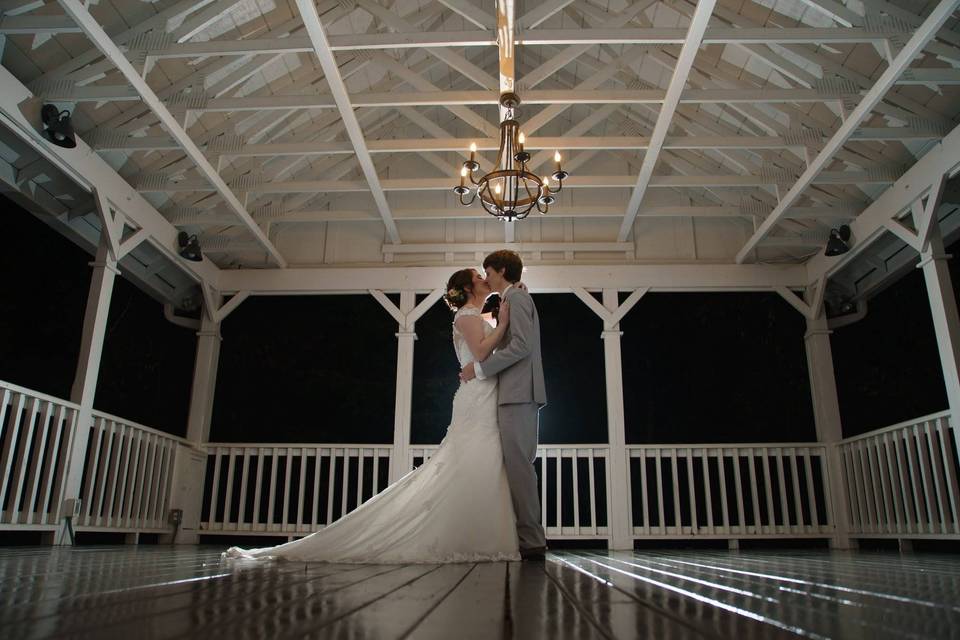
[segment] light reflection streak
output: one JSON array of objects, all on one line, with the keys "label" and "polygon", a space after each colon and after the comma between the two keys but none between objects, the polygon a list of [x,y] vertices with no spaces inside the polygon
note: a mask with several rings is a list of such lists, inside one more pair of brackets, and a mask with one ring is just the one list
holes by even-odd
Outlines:
[{"label": "light reflection streak", "polygon": [[97,596],[101,595],[119,593],[127,593],[134,591],[169,586],[199,582],[231,576],[233,572],[215,574],[204,576],[155,583],[102,591],[98,591]]},{"label": "light reflection streak", "polygon": [[955,611],[960,611],[960,607],[902,596],[843,586],[817,582],[796,578],[729,568],[679,560],[674,560],[678,563],[744,575],[791,583],[817,587],[828,590],[832,590],[892,600],[905,603],[914,604],[940,609],[946,607]]},{"label": "light reflection streak", "polygon": [[651,567],[646,565],[638,564],[617,558],[609,558],[612,560],[640,569],[700,584],[707,587],[729,592],[748,597],[760,599],[775,604],[780,604],[779,600],[775,598],[746,590],[736,588],[685,575]]},{"label": "light reflection streak", "polygon": [[828,636],[823,636],[801,628],[743,609],[673,585],[627,571],[614,566],[608,565],[591,558],[584,559],[605,568],[652,585],[730,612],[757,621],[800,635],[820,640],[830,640]]}]

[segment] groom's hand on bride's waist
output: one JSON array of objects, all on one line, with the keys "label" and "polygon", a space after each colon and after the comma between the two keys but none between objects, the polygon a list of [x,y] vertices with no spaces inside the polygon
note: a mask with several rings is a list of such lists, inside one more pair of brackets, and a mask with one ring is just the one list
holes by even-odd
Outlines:
[{"label": "groom's hand on bride's waist", "polygon": [[468,382],[476,377],[474,363],[471,362],[462,369],[459,375],[460,380],[463,382]]}]

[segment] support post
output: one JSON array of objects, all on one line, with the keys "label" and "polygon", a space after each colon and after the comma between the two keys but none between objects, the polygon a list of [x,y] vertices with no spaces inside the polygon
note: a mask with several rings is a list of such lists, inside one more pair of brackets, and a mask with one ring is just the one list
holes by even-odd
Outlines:
[{"label": "support post", "polygon": [[829,486],[824,488],[829,494],[835,532],[831,540],[831,548],[840,549],[856,548],[856,542],[850,538],[849,531],[850,516],[849,503],[844,480],[844,471],[838,445],[843,436],[830,340],[830,331],[825,313],[821,310],[816,317],[807,316],[807,331],[804,338],[817,438],[825,446]]},{"label": "support post", "polygon": [[605,376],[607,405],[610,478],[608,505],[610,537],[610,548],[614,550],[626,550],[634,548],[631,528],[630,473],[625,437],[625,416],[623,400],[623,393],[620,320],[649,289],[636,289],[621,306],[617,289],[604,289],[602,293],[602,304],[583,289],[575,288],[573,292],[603,320],[604,327],[601,337],[604,343]]},{"label": "support post", "polygon": [[396,334],[398,344],[394,436],[389,476],[389,480],[391,484],[404,476],[410,469],[410,452],[412,395],[415,331],[415,322],[443,296],[444,288],[438,288],[428,293],[425,299],[416,305],[416,292],[412,290],[401,291],[400,304],[398,308],[381,290],[370,290],[371,294],[398,323],[398,330]]},{"label": "support post", "polygon": [[187,435],[190,446],[178,444],[174,461],[173,482],[171,489],[170,510],[181,510],[180,523],[175,537],[171,534],[162,536],[161,542],[180,544],[195,544],[199,543],[200,523],[207,457],[206,448],[209,437],[221,344],[220,323],[211,318],[215,313],[201,313],[201,324],[197,336],[197,348],[188,416]]},{"label": "support post", "polygon": [[928,244],[921,252],[919,267],[923,270],[943,374],[951,421],[958,450],[960,450],[960,432],[957,421],[960,416],[960,317],[947,261],[951,256],[945,253],[941,231],[935,217],[938,203],[934,203],[932,210],[933,219]]},{"label": "support post", "polygon": [[[118,273],[116,261],[111,257],[109,240],[106,233],[102,233],[94,262],[90,263],[93,269],[85,312],[79,359],[70,399],[79,409],[68,455],[63,499],[79,498],[88,442],[93,420],[92,414],[107,323],[115,278]],[[60,522],[58,531],[54,538],[55,544],[71,544],[64,522]],[[58,513],[62,505],[53,505]]]},{"label": "support post", "polygon": [[[417,337],[415,331],[415,321],[400,323],[397,335],[398,344],[394,434],[393,447],[393,460],[390,466],[389,480],[392,485],[410,470],[409,453],[411,434],[412,391],[414,356],[414,343]],[[415,291],[402,291],[399,310],[406,320],[415,307]]]}]

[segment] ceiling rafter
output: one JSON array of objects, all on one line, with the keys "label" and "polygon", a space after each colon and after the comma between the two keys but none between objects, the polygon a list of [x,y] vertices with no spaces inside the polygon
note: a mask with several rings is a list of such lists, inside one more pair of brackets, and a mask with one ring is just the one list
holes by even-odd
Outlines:
[{"label": "ceiling rafter", "polygon": [[348,135],[354,147],[356,155],[389,237],[393,243],[401,243],[400,235],[393,218],[377,173],[371,158],[345,86],[313,0],[297,0],[297,6],[314,47],[314,52],[322,67]]},{"label": "ceiling rafter", "polygon": [[625,241],[629,235],[647,189],[650,184],[660,152],[674,117],[674,113],[679,103],[691,69],[715,5],[715,0],[701,0],[690,22],[687,35],[679,56],[663,103],[660,109],[651,137],[651,143],[644,156],[643,163],[631,196],[628,202],[624,218],[617,236],[618,241]]},{"label": "ceiling rafter", "polygon": [[736,256],[737,263],[742,263],[762,239],[767,236],[782,218],[785,211],[798,200],[807,186],[813,183],[826,165],[830,162],[836,151],[846,143],[852,133],[863,121],[892,86],[894,81],[910,64],[915,56],[949,18],[960,3],[960,0],[941,0],[926,19],[900,51],[867,94],[846,117],[843,124],[824,145],[816,157],[811,160],[804,172],[781,199],[779,204],[747,241]]},{"label": "ceiling rafter", "polygon": [[71,17],[97,45],[106,57],[114,63],[128,81],[137,88],[144,101],[154,110],[166,129],[174,136],[214,190],[216,190],[258,243],[259,242],[274,262],[281,267],[286,267],[286,260],[256,224],[237,197],[182,127],[133,67],[116,45],[84,6],[77,0],[60,0],[60,4]]}]

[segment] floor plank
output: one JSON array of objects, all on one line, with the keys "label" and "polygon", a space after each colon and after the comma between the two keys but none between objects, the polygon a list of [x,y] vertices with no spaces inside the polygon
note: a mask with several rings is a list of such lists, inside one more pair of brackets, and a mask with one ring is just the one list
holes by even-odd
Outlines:
[{"label": "floor plank", "polygon": [[220,563],[220,547],[128,547],[0,548],[0,624],[5,638],[118,638],[140,640],[175,638],[329,638],[562,640],[626,638],[769,640],[791,637],[883,640],[896,639],[960,638],[960,555],[874,553],[671,551],[615,552],[581,550],[550,553],[546,563],[500,563],[448,565],[356,565],[285,563]]},{"label": "floor plank", "polygon": [[460,640],[483,640],[503,638],[507,630],[505,602],[507,563],[481,563],[475,565],[460,584],[421,621],[410,633],[410,640],[446,640],[450,638],[452,629],[456,629],[456,637]]}]

